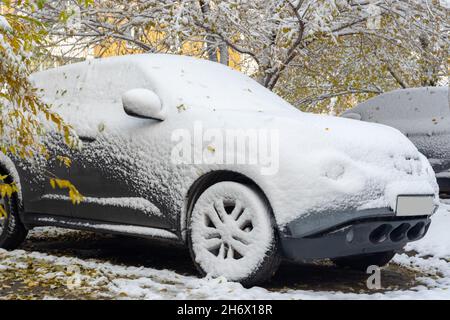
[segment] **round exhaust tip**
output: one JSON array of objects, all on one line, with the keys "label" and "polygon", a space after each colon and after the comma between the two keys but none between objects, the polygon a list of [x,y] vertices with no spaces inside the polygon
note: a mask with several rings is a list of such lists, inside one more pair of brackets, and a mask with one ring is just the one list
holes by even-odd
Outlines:
[{"label": "round exhaust tip", "polygon": [[376,229],[372,231],[369,237],[369,240],[373,243],[375,244],[385,242],[383,241],[387,240],[389,233],[392,229],[392,226],[388,224],[383,224],[379,226]]},{"label": "round exhaust tip", "polygon": [[424,236],[426,229],[425,223],[423,222],[419,222],[407,232],[407,236],[410,241],[418,240],[419,239]]},{"label": "round exhaust tip", "polygon": [[394,242],[399,242],[405,239],[407,231],[409,230],[410,226],[410,224],[406,223],[402,223],[402,224],[393,230],[390,235],[390,239]]}]

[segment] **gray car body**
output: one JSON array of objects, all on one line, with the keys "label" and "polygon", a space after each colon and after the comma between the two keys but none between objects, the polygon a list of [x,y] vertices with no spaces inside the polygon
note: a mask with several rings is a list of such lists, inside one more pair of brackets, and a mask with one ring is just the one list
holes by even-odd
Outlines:
[{"label": "gray car body", "polygon": [[[347,223],[347,228],[361,219],[387,219],[399,224],[386,190],[393,187],[395,194],[426,194],[436,197],[436,182],[429,163],[403,135],[393,128],[335,117],[303,113],[251,79],[222,65],[185,57],[165,55],[138,55],[90,61],[33,74],[32,80],[45,92],[43,97],[72,125],[84,143],[82,149],[69,149],[58,134],[51,130],[45,141],[53,160],[37,159],[32,163],[0,155],[0,165],[19,183],[22,220],[28,228],[43,225],[49,225],[180,241],[185,243],[190,211],[200,193],[217,181],[230,180],[253,185],[270,203],[276,227],[287,241],[295,240],[314,231],[322,248],[330,248],[330,243],[346,248],[346,231],[337,234],[333,229]],[[194,137],[196,122],[202,122],[206,129],[261,129],[279,131],[279,171],[273,175],[262,175],[262,165],[240,165],[193,163],[179,165],[170,161],[174,145],[172,133],[181,128]],[[121,99],[124,93],[137,88],[152,90],[159,96],[167,114],[167,120],[141,119],[125,114]],[[65,190],[51,188],[47,172],[72,182],[86,198],[80,205],[73,205]],[[388,247],[375,246],[366,239],[357,248],[349,247],[341,255],[360,254],[366,252],[401,248],[408,240],[405,235],[400,242],[391,243]],[[72,165],[68,169],[54,158],[57,154],[71,157]],[[365,221],[359,235],[367,239],[369,229]],[[331,257],[329,253],[321,256],[315,246],[308,244],[315,253],[314,258]],[[428,213],[423,213],[423,230],[428,224]],[[299,222],[311,226],[304,230],[297,229]],[[323,237],[321,233],[330,231],[330,237]],[[379,226],[370,222],[371,231]],[[304,258],[291,254],[294,259]],[[306,252],[293,250],[301,255]],[[339,235],[339,243],[334,237]]]}]

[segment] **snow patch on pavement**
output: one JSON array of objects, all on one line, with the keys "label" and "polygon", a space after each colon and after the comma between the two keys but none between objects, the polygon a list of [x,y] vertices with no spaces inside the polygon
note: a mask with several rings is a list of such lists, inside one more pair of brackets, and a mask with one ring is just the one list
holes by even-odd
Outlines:
[{"label": "snow patch on pavement", "polygon": [[[228,282],[223,278],[208,278],[200,279],[194,276],[184,276],[169,270],[159,270],[141,267],[129,267],[69,257],[58,257],[36,252],[27,252],[19,250],[11,252],[0,250],[0,257],[11,265],[16,261],[19,266],[22,259],[42,260],[56,266],[77,266],[83,270],[96,270],[90,276],[80,275],[83,286],[102,286],[107,290],[102,297],[134,299],[230,299],[234,300],[255,299],[358,299],[450,299],[450,269],[447,262],[437,258],[425,259],[418,257],[409,257],[405,254],[398,256],[395,262],[413,268],[418,268],[426,270],[432,274],[440,274],[445,277],[437,277],[423,278],[423,285],[406,290],[396,290],[371,294],[346,293],[333,291],[288,290],[284,292],[275,292],[259,287],[247,289],[234,282]],[[58,276],[65,276],[59,272]],[[27,265],[22,263],[24,268]]]},{"label": "snow patch on pavement", "polygon": [[[38,265],[44,262],[56,269],[45,274],[37,273],[36,277],[50,279],[57,278],[62,282],[70,280],[71,275],[57,270],[61,268],[76,266],[81,270],[80,278],[84,291],[97,293],[98,298],[123,299],[257,299],[267,300],[272,299],[397,299],[450,299],[450,239],[448,229],[450,222],[450,203],[444,201],[438,211],[433,217],[433,222],[427,236],[422,240],[408,245],[406,249],[417,251],[417,255],[411,256],[412,251],[396,256],[392,262],[404,268],[418,271],[422,274],[417,279],[419,284],[411,288],[403,290],[384,288],[384,292],[364,293],[349,293],[338,291],[285,289],[281,291],[273,291],[258,287],[246,289],[238,283],[228,281],[224,278],[212,278],[208,277],[201,279],[196,276],[185,276],[170,270],[160,270],[152,268],[119,265],[92,259],[85,260],[67,256],[59,257],[42,253],[19,250],[8,252],[0,249],[0,276],[10,270],[28,270],[30,261]],[[40,228],[32,232],[34,237],[53,233],[58,235],[60,231],[51,231],[60,229],[46,228]],[[380,278],[383,286],[383,270]],[[46,298],[52,299],[57,297],[50,296]]]},{"label": "snow patch on pavement", "polygon": [[[29,262],[33,260],[37,264],[45,263],[58,269],[76,266],[81,270],[80,278],[83,288],[79,291],[97,292],[97,297],[116,299],[258,299],[266,300],[271,299],[450,299],[450,236],[447,230],[450,223],[450,202],[444,203],[433,217],[433,222],[427,236],[422,240],[408,245],[406,249],[416,251],[418,255],[410,256],[411,252],[397,255],[392,262],[404,268],[418,271],[422,273],[417,280],[419,284],[406,290],[391,290],[385,287],[383,292],[366,293],[349,293],[338,291],[322,291],[289,289],[281,291],[274,291],[259,287],[247,289],[235,282],[228,282],[224,277],[214,278],[208,277],[201,279],[196,276],[185,276],[170,270],[160,270],[152,268],[119,265],[92,259],[85,260],[73,257],[63,256],[59,257],[43,253],[18,250],[9,252],[0,249],[0,275],[11,270],[26,270],[29,266]],[[32,231],[33,237],[43,238],[62,235],[73,231],[46,227],[37,229]],[[62,283],[70,280],[70,275],[60,271],[51,271],[46,274],[37,276],[44,279],[52,279],[56,277]],[[383,270],[381,277],[383,287]],[[48,296],[53,299],[58,297]]]},{"label": "snow patch on pavement", "polygon": [[426,236],[422,239],[416,242],[413,242],[407,245],[406,250],[413,250],[418,252],[419,256],[428,256],[430,255],[439,258],[450,259],[450,234],[449,230],[450,224],[450,200],[442,200],[440,208],[432,218],[432,222],[429,230]]}]

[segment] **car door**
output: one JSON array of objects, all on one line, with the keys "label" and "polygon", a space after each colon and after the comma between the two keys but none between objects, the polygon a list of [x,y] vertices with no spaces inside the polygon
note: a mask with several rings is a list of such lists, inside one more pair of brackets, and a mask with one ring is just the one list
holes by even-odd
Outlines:
[{"label": "car door", "polygon": [[[68,196],[68,190],[51,187],[50,178],[68,180],[79,189],[83,189],[87,186],[92,185],[97,179],[94,172],[90,172],[81,164],[82,154],[78,149],[68,147],[65,143],[62,133],[55,127],[50,125],[45,139],[45,143],[49,156],[45,163],[40,171],[41,178],[39,188],[35,188],[33,197],[25,201],[26,206],[25,210],[34,213],[66,217],[73,217],[76,209]],[[52,106],[53,111],[57,113],[68,123],[75,126],[82,121],[85,114],[80,93],[86,77],[86,68],[74,65],[45,71],[31,75],[31,79],[36,87],[42,91],[42,100]],[[70,158],[72,163],[69,169],[61,160],[61,156]]]},{"label": "car door", "polygon": [[[75,164],[78,174],[83,173],[84,180],[79,177],[72,180],[80,182],[80,191],[85,200],[73,209],[74,217],[84,219],[106,222],[172,229],[172,224],[161,214],[161,204],[158,200],[158,189],[148,188],[155,172],[150,173],[144,169],[144,164],[149,164],[152,160],[147,150],[152,145],[151,132],[157,131],[161,124],[156,120],[147,120],[137,119],[124,115],[119,125],[109,112],[99,123],[101,130],[94,139],[84,143],[80,158],[75,160],[80,164]],[[141,144],[144,135],[149,137],[145,146]]]},{"label": "car door", "polygon": [[[136,66],[128,63],[122,64],[108,59],[86,63],[86,70],[77,102],[76,115],[71,115],[74,119],[74,128],[82,143],[81,149],[69,150],[65,149],[72,161],[70,168],[62,166],[56,162],[52,162],[52,169],[59,177],[71,181],[80,192],[85,199],[79,204],[73,205],[67,196],[61,197],[61,190],[50,190],[66,203],[73,218],[104,222],[163,228],[172,228],[176,219],[168,220],[161,213],[161,205],[158,194],[158,188],[147,188],[152,178],[141,173],[142,165],[153,162],[147,150],[152,149],[154,142],[152,138],[157,136],[161,125],[158,120],[140,119],[128,116],[122,108],[122,95],[129,90],[149,86],[145,77]],[[151,174],[158,174],[155,168]]]}]

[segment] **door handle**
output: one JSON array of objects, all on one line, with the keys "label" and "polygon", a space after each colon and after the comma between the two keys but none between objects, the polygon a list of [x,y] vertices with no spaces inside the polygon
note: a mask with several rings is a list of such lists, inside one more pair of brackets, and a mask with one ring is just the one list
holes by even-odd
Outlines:
[{"label": "door handle", "polygon": [[96,141],[96,138],[95,137],[83,136],[80,136],[78,137],[82,142],[91,143]]}]

